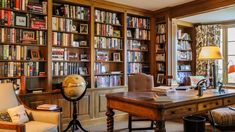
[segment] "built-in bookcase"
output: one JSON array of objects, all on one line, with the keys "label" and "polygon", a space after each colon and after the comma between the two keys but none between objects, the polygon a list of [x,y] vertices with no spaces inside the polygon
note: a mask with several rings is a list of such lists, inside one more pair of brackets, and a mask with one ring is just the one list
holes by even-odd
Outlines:
[{"label": "built-in bookcase", "polygon": [[87,88],[91,88],[91,59],[90,35],[90,7],[85,6],[76,4],[72,4],[62,3],[60,1],[56,1],[53,3],[52,18],[52,79],[53,83],[52,89],[57,87],[59,83],[61,83],[66,76],[72,74],[78,74],[84,77],[88,84]]},{"label": "built-in bookcase", "polygon": [[139,16],[128,14],[127,19],[127,57],[126,55],[127,63],[127,71],[128,75],[136,73],[144,73],[149,74],[150,72],[150,55],[149,51],[150,47],[150,18]]},{"label": "built-in bookcase", "polygon": [[155,85],[161,85],[166,83],[167,69],[167,35],[167,22],[165,18],[165,16],[159,16],[157,17],[156,18],[156,37],[156,43],[155,48],[156,46],[155,53],[156,60],[155,73]]},{"label": "built-in bookcase", "polygon": [[41,91],[46,91],[45,84],[47,84],[47,46],[47,38],[48,34],[47,29],[47,1],[33,0],[1,0],[0,7],[0,70],[0,78],[1,82],[15,82],[16,86],[20,86],[20,78],[21,80],[21,88],[24,93],[34,92]]},{"label": "built-in bookcase", "polygon": [[122,13],[112,11],[99,8],[95,8],[94,15],[95,19],[94,20],[94,37],[95,59],[94,69],[95,81],[95,87],[97,88],[112,87],[120,86],[124,85],[124,31],[123,20],[124,14]]}]

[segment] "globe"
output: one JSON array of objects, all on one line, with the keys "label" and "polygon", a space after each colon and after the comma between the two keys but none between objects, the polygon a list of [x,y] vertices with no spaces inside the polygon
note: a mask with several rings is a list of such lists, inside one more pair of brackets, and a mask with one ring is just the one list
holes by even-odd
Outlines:
[{"label": "globe", "polygon": [[63,90],[62,90],[65,97],[69,99],[68,100],[72,101],[73,100],[78,100],[78,98],[79,98],[84,95],[84,94],[86,90],[86,82],[82,76],[78,75],[69,75],[63,80],[62,87],[63,85]]}]

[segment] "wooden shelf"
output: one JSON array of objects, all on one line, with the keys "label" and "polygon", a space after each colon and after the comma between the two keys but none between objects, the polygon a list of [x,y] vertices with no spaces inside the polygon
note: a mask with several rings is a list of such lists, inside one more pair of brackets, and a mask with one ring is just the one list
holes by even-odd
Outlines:
[{"label": "wooden shelf", "polygon": [[151,29],[140,27],[126,27],[129,29],[136,29],[145,30],[149,30]]},{"label": "wooden shelf", "polygon": [[63,46],[53,45],[52,47],[65,48],[78,49],[90,49],[90,47],[77,47],[67,46]]},{"label": "wooden shelf", "polygon": [[97,37],[101,37],[112,38],[116,38],[123,39],[123,37],[108,36],[98,35],[94,35]]},{"label": "wooden shelf", "polygon": [[[69,75],[59,75],[57,76],[51,76],[54,78],[63,78]],[[80,75],[83,77],[90,77],[89,73],[88,75]]]},{"label": "wooden shelf", "polygon": [[140,39],[129,37],[127,37],[128,40],[132,40],[145,41],[149,41],[151,40],[145,39]]},{"label": "wooden shelf", "polygon": [[31,30],[45,31],[47,31],[47,29],[39,29],[28,27],[14,26],[12,26],[0,25],[0,27],[5,28],[14,28],[18,29]]},{"label": "wooden shelf", "polygon": [[150,52],[147,50],[136,50],[130,49],[132,50],[128,49],[127,51],[134,52]]},{"label": "wooden shelf", "polygon": [[41,47],[45,47],[48,45],[39,45],[35,43],[36,44],[32,43],[0,43],[0,45],[15,45],[26,46],[30,46]]},{"label": "wooden shelf", "polygon": [[95,48],[96,50],[100,50],[113,51],[123,51],[123,49],[117,49],[111,48],[113,49],[105,48]]},{"label": "wooden shelf", "polygon": [[[20,79],[20,76],[15,76],[11,77],[0,77],[0,81],[2,79]],[[46,78],[48,76],[26,76],[26,78]]]},{"label": "wooden shelf", "polygon": [[47,60],[0,60],[0,62],[47,62]]},{"label": "wooden shelf", "polygon": [[53,32],[57,32],[70,34],[79,35],[88,36],[90,34],[85,34],[77,32],[71,32],[65,31],[55,30],[51,31]]},{"label": "wooden shelf", "polygon": [[90,63],[90,61],[86,61],[76,60],[51,60],[54,62],[72,62],[85,63]]},{"label": "wooden shelf", "polygon": [[4,10],[16,12],[20,13],[29,14],[36,15],[47,16],[47,14],[38,13],[34,12],[32,12],[25,10],[17,10],[9,8],[4,8],[0,7],[0,10]]},{"label": "wooden shelf", "polygon": [[123,61],[107,61],[97,60],[94,62],[101,63],[123,63]]}]

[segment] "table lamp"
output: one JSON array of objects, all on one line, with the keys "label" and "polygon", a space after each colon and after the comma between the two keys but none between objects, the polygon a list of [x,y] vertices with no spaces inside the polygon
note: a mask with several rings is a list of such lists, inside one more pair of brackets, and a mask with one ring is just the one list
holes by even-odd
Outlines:
[{"label": "table lamp", "polygon": [[[213,61],[212,67],[213,69],[213,84],[215,89],[217,89],[217,82],[216,71],[215,60],[222,59],[222,54],[221,56],[220,48],[217,46],[204,46],[206,47],[202,47],[199,53],[199,55],[198,60],[202,60]],[[220,92],[219,90],[218,92]]]}]

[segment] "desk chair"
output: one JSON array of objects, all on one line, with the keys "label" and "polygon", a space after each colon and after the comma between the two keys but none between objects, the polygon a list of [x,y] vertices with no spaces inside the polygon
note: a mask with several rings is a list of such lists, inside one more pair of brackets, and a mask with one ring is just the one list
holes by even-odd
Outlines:
[{"label": "desk chair", "polygon": [[[27,114],[29,118],[29,121],[23,124],[18,124],[7,121],[0,121],[0,132],[4,131],[17,132],[60,132],[61,130],[61,113],[59,112],[46,111],[34,110],[31,109],[26,106],[24,106]],[[7,111],[7,109],[15,107],[20,105],[21,104],[22,104],[15,94],[12,83],[4,83],[0,84],[0,113],[6,113]]]},{"label": "desk chair", "polygon": [[[150,91],[154,86],[153,76],[142,73],[137,73],[139,74],[136,74],[128,76],[128,91],[133,92]],[[128,123],[128,127],[129,131],[136,130],[145,130],[154,129],[154,127],[153,127],[155,122],[148,119],[134,116],[130,115],[129,116]],[[132,122],[134,122],[135,121],[150,121],[151,123],[152,124],[148,127],[142,128],[132,128]]]}]

